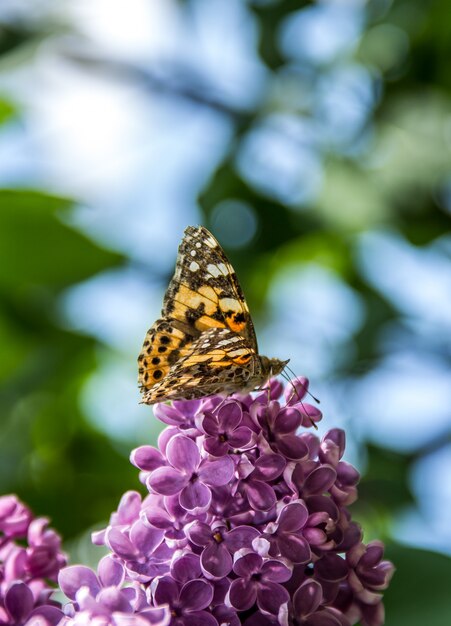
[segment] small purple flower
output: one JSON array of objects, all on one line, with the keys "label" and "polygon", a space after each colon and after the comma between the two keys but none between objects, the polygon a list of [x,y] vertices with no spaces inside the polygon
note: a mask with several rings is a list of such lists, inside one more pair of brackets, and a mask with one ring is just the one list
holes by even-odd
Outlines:
[{"label": "small purple flower", "polygon": [[260,534],[257,529],[249,526],[238,526],[229,531],[226,526],[219,521],[210,526],[201,522],[194,522],[188,526],[186,530],[189,540],[195,545],[203,548],[200,559],[202,570],[206,576],[214,579],[218,579],[228,575],[232,569],[233,565],[233,561],[232,556],[236,551],[245,547],[250,548],[254,539],[258,538]]},{"label": "small purple flower", "polygon": [[391,562],[382,560],[384,552],[384,547],[381,541],[374,541],[366,545],[362,543],[357,544],[350,548],[346,555],[346,561],[351,568],[349,574],[349,583],[355,594],[358,599],[368,604],[373,604],[381,598],[380,592],[386,589],[394,572],[394,567]]},{"label": "small purple flower", "polygon": [[3,601],[4,607],[0,606],[0,624],[7,624],[11,626],[55,626],[60,623],[64,613],[57,606],[47,605],[36,606],[36,601],[32,591],[28,585],[22,581],[15,581],[10,584],[5,593]]},{"label": "small purple flower", "polygon": [[289,620],[290,626],[344,626],[345,622],[338,612],[328,607],[322,608],[321,604],[323,600],[323,594],[321,585],[315,580],[306,580],[297,590],[293,596],[291,614]]},{"label": "small purple flower", "polygon": [[194,579],[189,581],[182,585],[176,582],[172,577],[167,576],[155,579],[152,588],[152,599],[158,605],[168,605],[171,613],[171,626],[218,626],[218,622],[213,615],[205,610],[210,604],[213,598],[213,586],[208,582],[201,579]]},{"label": "small purple flower", "polygon": [[334,486],[331,490],[331,494],[334,499],[344,505],[351,505],[357,498],[357,490],[356,486],[359,479],[359,474],[355,468],[349,464],[340,460],[343,455],[345,446],[345,434],[343,430],[339,429],[332,429],[324,436],[320,446],[319,454],[319,458],[322,463],[328,463],[335,468],[337,476]]},{"label": "small purple flower", "polygon": [[64,569],[60,572],[59,579],[60,588],[73,603],[66,606],[66,613],[79,616],[66,622],[69,625],[81,624],[85,618],[87,624],[95,623],[96,618],[102,624],[116,626],[130,624],[136,626],[143,626],[150,623],[156,626],[168,626],[170,619],[168,607],[149,607],[144,589],[135,584],[127,587],[123,586],[126,573],[121,563],[109,555],[100,560],[97,575],[89,568],[84,566],[71,566]]},{"label": "small purple flower", "polygon": [[32,512],[14,495],[6,495],[0,497],[0,533],[6,537],[12,538],[17,537],[24,537],[32,518]]},{"label": "small purple flower", "polygon": [[66,558],[61,551],[61,538],[54,530],[47,527],[49,522],[46,518],[37,518],[30,523],[28,530],[28,539],[27,558],[25,567],[31,578],[45,578],[56,581],[58,576],[60,569],[66,565]]},{"label": "small purple flower", "polygon": [[240,472],[243,477],[236,489],[247,497],[251,509],[258,511],[268,511],[274,507],[277,501],[277,497],[273,486],[270,484],[281,476],[286,465],[286,461],[283,456],[278,454],[269,453],[263,454],[253,463],[246,456],[241,462]]},{"label": "small purple flower", "polygon": [[251,414],[257,421],[262,429],[263,434],[270,447],[276,452],[280,453],[288,459],[300,459],[308,457],[308,449],[306,445],[300,437],[296,436],[296,432],[303,422],[303,414],[294,406],[281,408],[277,401],[272,401],[267,406],[260,404],[254,404],[251,409]]},{"label": "small purple flower", "polygon": [[207,509],[211,501],[211,494],[210,487],[224,485],[230,481],[233,475],[234,469],[233,461],[228,457],[223,457],[216,459],[201,458],[198,447],[193,440],[183,435],[177,435],[171,439],[166,449],[167,459],[171,466],[158,468],[149,476],[148,485],[154,492],[164,495],[172,495],[179,494],[179,500],[182,507],[189,511],[201,511]]},{"label": "small purple flower", "polygon": [[200,427],[206,436],[203,446],[206,451],[213,456],[218,457],[226,455],[230,450],[237,449],[244,449],[252,446],[253,432],[249,427],[242,425],[243,411],[239,403],[234,401],[225,403],[215,412],[209,411],[204,413],[203,417],[200,421]]},{"label": "small purple flower", "polygon": [[137,519],[127,532],[123,532],[116,527],[112,526],[107,529],[105,537],[105,544],[118,556],[122,559],[128,572],[132,578],[145,582],[149,580],[154,576],[164,573],[167,569],[166,561],[170,554],[163,542],[164,532],[141,519]]},{"label": "small purple flower", "polygon": [[228,603],[238,611],[246,611],[256,604],[260,610],[273,616],[277,616],[282,605],[289,602],[290,597],[288,591],[280,584],[289,580],[291,573],[291,568],[285,563],[280,560],[272,559],[265,559],[251,550],[241,549],[235,555],[233,570],[238,577],[231,584],[228,596]]},{"label": "small purple flower", "polygon": [[270,546],[269,554],[274,557],[281,556],[291,560],[294,564],[303,563],[307,563],[311,558],[311,552],[309,544],[304,535],[303,531],[309,519],[309,514],[306,506],[302,500],[297,500],[289,503],[281,510],[276,521],[268,524],[265,530],[265,536],[270,542]]},{"label": "small purple flower", "polygon": [[154,414],[159,420],[171,426],[175,426],[185,433],[197,430],[195,423],[196,419],[206,411],[212,410],[222,402],[222,398],[213,396],[197,400],[180,400],[174,401],[171,405],[163,403],[155,405]]},{"label": "small purple flower", "polygon": [[49,584],[50,581],[56,581],[60,568],[66,564],[66,557],[61,551],[61,539],[55,531],[48,528],[48,520],[44,518],[33,518],[31,511],[14,495],[0,497],[0,624],[8,624],[16,626],[31,625],[52,626],[58,624],[63,615],[60,604],[51,600],[51,595],[54,590]]},{"label": "small purple flower", "polygon": [[174,496],[168,496],[161,498],[164,501],[160,502],[153,499],[161,497],[150,494],[143,504],[142,514],[149,523],[156,528],[161,529],[164,533],[166,542],[174,548],[181,548],[185,547],[188,541],[185,530],[188,524],[194,520],[203,519],[200,513],[196,515],[189,512],[180,505],[178,494]]}]

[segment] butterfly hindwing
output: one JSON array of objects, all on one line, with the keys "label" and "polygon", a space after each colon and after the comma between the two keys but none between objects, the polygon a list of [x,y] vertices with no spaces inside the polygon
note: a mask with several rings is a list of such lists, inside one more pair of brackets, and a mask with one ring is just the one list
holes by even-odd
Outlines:
[{"label": "butterfly hindwing", "polygon": [[226,328],[222,329],[213,328],[203,334],[192,344],[186,355],[177,361],[162,380],[145,392],[143,401],[150,404],[165,399],[196,398],[215,393],[238,391],[246,387],[253,373],[259,369],[259,357],[248,345],[245,339]]}]

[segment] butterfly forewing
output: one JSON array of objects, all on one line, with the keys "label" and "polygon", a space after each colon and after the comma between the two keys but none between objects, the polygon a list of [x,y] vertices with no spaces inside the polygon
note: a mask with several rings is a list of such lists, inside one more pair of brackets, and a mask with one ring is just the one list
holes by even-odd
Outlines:
[{"label": "butterfly forewing", "polygon": [[180,244],[175,273],[166,293],[164,301],[163,312],[164,317],[176,319],[191,326],[200,333],[213,327],[220,328],[228,327],[233,331],[247,338],[249,344],[257,351],[257,344],[254,330],[248,307],[234,270],[221,247],[208,230],[202,227],[188,227]]}]

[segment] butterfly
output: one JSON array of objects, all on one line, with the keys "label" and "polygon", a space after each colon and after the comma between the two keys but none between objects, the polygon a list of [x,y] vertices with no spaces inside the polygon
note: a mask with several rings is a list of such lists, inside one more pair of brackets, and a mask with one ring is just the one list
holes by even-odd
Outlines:
[{"label": "butterfly", "polygon": [[205,227],[188,226],[179,247],[175,273],[165,294],[161,316],[147,332],[141,353],[138,358],[139,370],[138,380],[142,394],[142,403],[149,404],[169,400],[200,398],[209,395],[251,391],[262,387],[270,377],[280,373],[288,362],[260,355],[254,328],[247,304],[234,270],[219,243]]}]

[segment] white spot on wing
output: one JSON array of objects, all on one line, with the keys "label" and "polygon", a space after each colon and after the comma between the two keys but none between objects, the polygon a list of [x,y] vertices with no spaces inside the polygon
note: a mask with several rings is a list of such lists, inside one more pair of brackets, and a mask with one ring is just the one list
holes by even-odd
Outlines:
[{"label": "white spot on wing", "polygon": [[218,245],[217,244],[216,240],[211,237],[206,237],[204,241],[209,247],[214,248]]},{"label": "white spot on wing", "polygon": [[220,306],[223,311],[232,310],[230,311],[239,312],[241,309],[241,304],[236,299],[230,298],[222,298],[220,301]]},{"label": "white spot on wing", "polygon": [[225,264],[221,263],[217,265],[211,264],[210,263],[207,267],[208,272],[214,277],[218,277],[222,275],[227,277],[228,273],[227,268]]},{"label": "white spot on wing", "polygon": [[198,242],[194,245],[196,245],[196,248],[201,248],[201,245],[203,245],[199,242]]},{"label": "white spot on wing", "polygon": [[190,271],[193,272],[197,271],[200,267],[198,263],[194,261],[192,261],[189,267]]},{"label": "white spot on wing", "polygon": [[190,255],[194,257],[196,256],[197,252],[195,250],[191,250]]},{"label": "white spot on wing", "polygon": [[223,340],[217,343],[218,346],[226,346],[231,345],[229,344],[233,342],[240,341],[241,339],[241,338],[237,336],[233,336],[225,340]]}]

